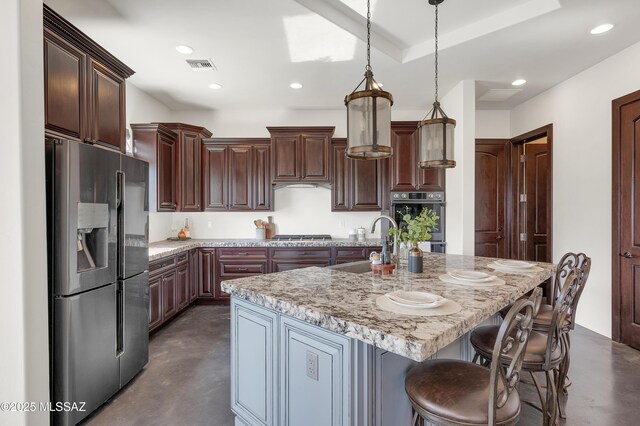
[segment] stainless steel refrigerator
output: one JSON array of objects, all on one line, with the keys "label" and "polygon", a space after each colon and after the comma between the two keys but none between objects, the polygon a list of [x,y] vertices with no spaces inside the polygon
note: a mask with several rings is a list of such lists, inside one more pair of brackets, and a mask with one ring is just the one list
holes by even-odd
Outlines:
[{"label": "stainless steel refrigerator", "polygon": [[148,163],[98,147],[66,140],[46,140],[47,186],[47,226],[49,281],[51,397],[52,403],[84,403],[84,411],[52,411],[53,424],[76,424],[105,402],[132,379],[148,363],[148,314],[149,298],[148,273]]}]

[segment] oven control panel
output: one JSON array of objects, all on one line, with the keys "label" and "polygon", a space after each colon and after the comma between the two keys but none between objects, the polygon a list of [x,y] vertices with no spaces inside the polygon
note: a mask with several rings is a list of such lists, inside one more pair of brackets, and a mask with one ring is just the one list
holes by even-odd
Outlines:
[{"label": "oven control panel", "polygon": [[391,198],[393,202],[425,202],[427,203],[432,202],[437,203],[441,203],[445,201],[445,192],[391,192]]}]

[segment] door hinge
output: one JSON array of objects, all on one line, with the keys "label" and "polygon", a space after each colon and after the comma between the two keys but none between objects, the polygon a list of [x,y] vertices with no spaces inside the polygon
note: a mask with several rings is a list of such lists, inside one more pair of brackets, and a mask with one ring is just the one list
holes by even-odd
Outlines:
[{"label": "door hinge", "polygon": [[527,202],[527,194],[520,194],[520,202]]},{"label": "door hinge", "polygon": [[524,155],[520,155],[520,161],[521,163],[525,163],[526,159],[525,155],[523,154]]},{"label": "door hinge", "polygon": [[520,233],[520,241],[527,241],[527,234],[525,233]]}]

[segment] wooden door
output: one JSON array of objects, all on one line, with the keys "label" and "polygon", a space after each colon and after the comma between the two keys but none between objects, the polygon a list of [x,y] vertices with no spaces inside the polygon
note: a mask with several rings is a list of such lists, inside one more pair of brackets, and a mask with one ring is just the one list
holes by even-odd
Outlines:
[{"label": "wooden door", "polygon": [[185,212],[196,212],[202,210],[201,169],[202,171],[201,158],[201,140],[198,133],[186,131],[182,131],[181,135],[179,155],[180,175],[180,197],[179,210]]},{"label": "wooden door", "polygon": [[509,140],[477,140],[475,152],[475,255],[480,256],[504,258],[508,257],[505,213],[507,189],[508,154]]},{"label": "wooden door", "polygon": [[328,136],[324,135],[302,134],[300,138],[301,178],[302,181],[322,182],[330,182],[329,151],[330,140]]},{"label": "wooden door", "polygon": [[189,287],[190,291],[189,302],[193,302],[198,296],[198,286],[200,274],[199,272],[199,268],[198,249],[193,249],[189,251],[189,257],[188,261],[189,267]]},{"label": "wooden door", "polygon": [[531,142],[523,145],[524,153],[524,192],[526,196],[525,207],[521,212],[525,214],[524,225],[521,230],[526,233],[526,241],[523,242],[524,252],[520,258],[533,261],[546,262],[552,260],[547,258],[547,199],[548,177],[548,153],[547,146],[546,142]]},{"label": "wooden door", "polygon": [[251,146],[231,146],[229,149],[229,210],[251,210],[252,206],[251,169],[252,171],[251,158]]},{"label": "wooden door", "polygon": [[[417,180],[416,185],[416,189],[419,191],[445,191],[445,169],[441,168],[437,169],[418,169],[416,173]],[[416,159],[420,157],[416,154]]]},{"label": "wooden door", "polygon": [[120,151],[125,153],[125,80],[95,60],[90,59],[88,67],[89,118],[89,130],[91,141]]},{"label": "wooden door", "polygon": [[177,311],[180,311],[189,305],[190,301],[189,274],[189,267],[188,263],[184,263],[176,268],[176,299]]},{"label": "wooden door", "polygon": [[417,161],[415,154],[418,141],[417,124],[415,122],[392,123],[391,133],[393,153],[391,158],[390,183],[391,191],[412,191],[416,190],[416,183]]},{"label": "wooden door", "polygon": [[613,335],[614,339],[640,350],[640,201],[640,129],[640,92],[636,92],[613,101],[613,265],[612,293]]},{"label": "wooden door", "polygon": [[347,143],[345,139],[338,142],[334,141],[332,144],[332,148],[331,153],[333,162],[332,183],[331,191],[332,195],[332,202],[331,211],[349,211],[349,184],[350,180],[349,175],[350,173],[349,160],[345,155]]},{"label": "wooden door", "polygon": [[45,129],[75,140],[82,140],[84,136],[85,89],[86,55],[74,46],[45,29],[44,36],[44,73]]},{"label": "wooden door", "polygon": [[158,133],[157,150],[157,211],[176,211],[177,205],[176,176],[175,178],[176,164],[176,140],[170,138],[161,133]]},{"label": "wooden door", "polygon": [[149,279],[149,329],[153,330],[162,323],[162,309],[163,305],[162,298],[162,275],[155,276],[151,275]]},{"label": "wooden door", "polygon": [[301,176],[300,166],[299,137],[296,135],[282,135],[272,137],[272,165],[273,169],[272,178],[272,182],[298,182]]},{"label": "wooden door", "polygon": [[175,315],[177,311],[176,294],[176,271],[175,269],[163,274],[162,279],[162,313],[163,321],[168,319]]},{"label": "wooden door", "polygon": [[252,174],[253,178],[252,184],[253,210],[262,210],[267,211],[272,210],[271,200],[272,192],[270,173],[271,173],[270,164],[270,146],[266,145],[258,145],[253,147],[253,151]]},{"label": "wooden door", "polygon": [[215,249],[199,249],[199,268],[200,272],[198,292],[198,298],[208,298],[210,299],[214,297],[214,290],[216,274],[215,271],[215,265],[216,261],[215,256]]},{"label": "wooden door", "polygon": [[204,177],[203,175],[204,185],[204,208],[206,211],[227,210],[228,206],[227,155],[228,148],[225,146],[209,144],[205,144],[203,150],[204,154],[203,161]]}]

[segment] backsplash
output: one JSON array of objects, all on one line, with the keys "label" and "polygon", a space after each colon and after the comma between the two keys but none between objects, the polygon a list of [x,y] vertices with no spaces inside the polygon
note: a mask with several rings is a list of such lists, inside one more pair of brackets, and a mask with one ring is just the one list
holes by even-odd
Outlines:
[{"label": "backsplash", "polygon": [[161,241],[172,235],[171,227],[183,227],[185,218],[189,218],[192,238],[255,238],[255,228],[253,221],[257,219],[267,220],[267,216],[273,216],[273,220],[276,225],[276,234],[329,234],[335,238],[347,238],[349,230],[362,226],[367,228],[367,237],[379,237],[379,226],[374,234],[368,234],[370,222],[381,212],[331,212],[331,191],[326,188],[293,188],[285,187],[276,190],[274,196],[274,212],[213,212],[191,213],[151,213],[150,218],[150,241]]}]

